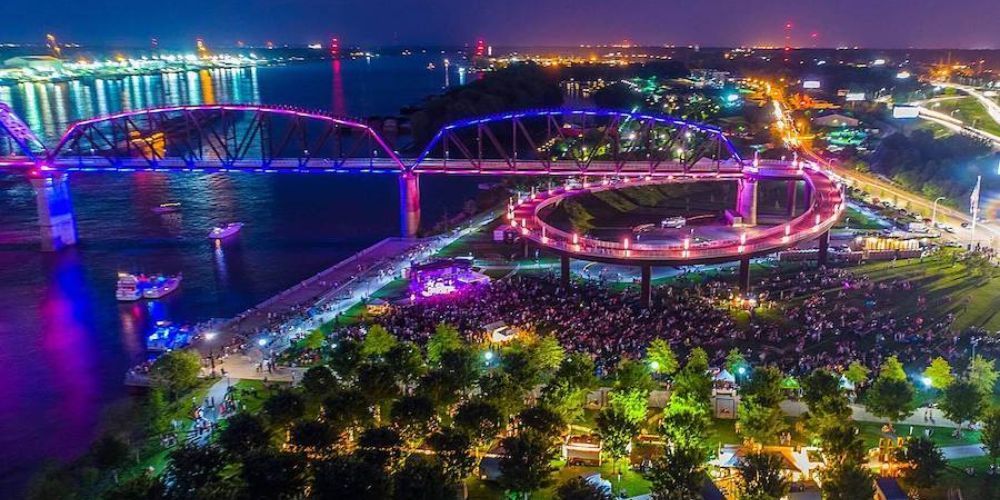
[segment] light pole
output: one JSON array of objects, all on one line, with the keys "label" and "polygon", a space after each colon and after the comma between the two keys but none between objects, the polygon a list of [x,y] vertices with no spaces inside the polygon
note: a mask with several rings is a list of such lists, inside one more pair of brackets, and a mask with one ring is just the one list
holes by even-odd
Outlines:
[{"label": "light pole", "polygon": [[932,209],[932,215],[931,220],[932,226],[936,227],[936,217],[938,205],[939,201],[946,199],[946,198],[942,196],[935,199]]}]

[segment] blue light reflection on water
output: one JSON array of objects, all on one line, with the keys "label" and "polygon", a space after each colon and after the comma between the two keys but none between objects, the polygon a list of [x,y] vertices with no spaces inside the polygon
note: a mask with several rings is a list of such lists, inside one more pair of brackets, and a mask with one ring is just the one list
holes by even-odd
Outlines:
[{"label": "blue light reflection on water", "polygon": [[[82,453],[96,435],[104,411],[128,393],[122,384],[125,369],[146,357],[144,337],[158,318],[181,324],[233,315],[384,237],[397,234],[398,187],[393,175],[355,175],[177,174],[139,173],[131,174],[72,174],[69,180],[82,244],[59,254],[40,254],[34,197],[28,182],[0,174],[0,382],[0,498],[18,497],[28,477],[45,458],[70,459]],[[51,145],[69,121],[143,106],[205,102],[258,102],[328,109],[336,105],[352,115],[387,114],[440,89],[443,75],[426,70],[426,59],[343,60],[337,78],[330,61],[253,70],[231,70],[131,79],[0,87],[0,99],[12,101],[15,109]],[[161,301],[118,304],[113,297],[116,272],[184,273],[181,289]],[[474,181],[460,179],[427,179],[423,180],[424,220],[437,220],[446,212],[455,213],[475,191]],[[212,226],[239,220],[248,224],[235,240],[215,246],[205,237]],[[177,214],[156,215],[151,208],[172,200],[183,203]]]}]

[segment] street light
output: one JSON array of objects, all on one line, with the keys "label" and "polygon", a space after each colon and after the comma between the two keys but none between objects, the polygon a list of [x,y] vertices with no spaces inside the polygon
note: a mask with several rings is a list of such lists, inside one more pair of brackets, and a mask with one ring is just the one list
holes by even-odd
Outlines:
[{"label": "street light", "polygon": [[947,199],[946,198],[942,196],[937,198],[936,198],[933,204],[932,211],[931,224],[936,227],[936,217],[937,209],[939,201]]}]

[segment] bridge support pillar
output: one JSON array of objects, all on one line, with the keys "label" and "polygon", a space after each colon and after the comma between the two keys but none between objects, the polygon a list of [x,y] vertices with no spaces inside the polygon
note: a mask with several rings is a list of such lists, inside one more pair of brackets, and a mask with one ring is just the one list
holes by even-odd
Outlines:
[{"label": "bridge support pillar", "polygon": [[569,288],[570,282],[570,257],[567,255],[561,255],[560,260],[560,274],[561,286],[564,288]]},{"label": "bridge support pillar", "polygon": [[828,261],[830,234],[829,229],[821,234],[819,241],[819,248],[817,260],[818,266],[826,266]]},{"label": "bridge support pillar", "polygon": [[812,197],[812,189],[809,183],[805,181],[804,186],[804,203],[807,211],[811,205]]},{"label": "bridge support pillar", "polygon": [[757,209],[758,197],[757,180],[752,178],[743,178],[738,181],[737,213],[742,217],[744,225],[753,226],[757,225]]},{"label": "bridge support pillar", "polygon": [[400,212],[401,234],[405,237],[415,237],[418,233],[420,223],[421,213],[419,181],[417,174],[412,172],[403,172],[399,178]]},{"label": "bridge support pillar", "polygon": [[788,217],[792,219],[795,215],[797,198],[798,185],[798,181],[792,180],[787,182],[787,203]]},{"label": "bridge support pillar", "polygon": [[76,225],[70,196],[67,176],[64,172],[50,176],[30,179],[36,194],[38,218],[41,235],[41,250],[46,251],[56,251],[67,246],[75,245],[77,241]]},{"label": "bridge support pillar", "polygon": [[651,279],[651,265],[643,265],[641,268],[640,293],[640,303],[643,308],[649,308],[651,304],[651,294],[652,290]]},{"label": "bridge support pillar", "polygon": [[746,293],[750,291],[750,257],[745,257],[740,260],[739,269],[739,275],[738,277],[739,281],[738,285],[741,292]]}]

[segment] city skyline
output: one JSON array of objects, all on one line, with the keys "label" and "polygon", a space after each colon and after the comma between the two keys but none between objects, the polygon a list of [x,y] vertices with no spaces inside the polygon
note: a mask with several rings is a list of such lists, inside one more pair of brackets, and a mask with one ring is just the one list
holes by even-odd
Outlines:
[{"label": "city skyline", "polygon": [[[200,36],[210,44],[230,45],[239,40],[262,46],[266,41],[294,45],[322,42],[335,35],[353,45],[462,45],[482,36],[497,46],[568,46],[629,41],[638,45],[784,46],[788,34],[793,47],[830,47],[1000,49],[1000,39],[990,23],[1000,16],[1000,3],[983,0],[957,0],[945,8],[933,0],[885,0],[876,5],[860,0],[848,0],[834,3],[773,1],[753,3],[730,1],[690,4],[638,0],[630,10],[594,0],[533,2],[514,0],[501,4],[482,4],[452,0],[419,3],[413,0],[387,0],[380,2],[299,0],[280,2],[260,0],[214,2],[210,5],[189,0],[173,1],[172,8],[146,12],[134,7],[120,8],[113,1],[31,3],[17,0],[0,5],[0,30],[6,42],[27,43],[38,42],[46,32],[57,33],[61,41],[95,45],[145,46],[154,37],[164,46],[181,46]],[[401,16],[386,16],[384,12],[407,12]],[[791,22],[790,34],[784,27]]]}]

